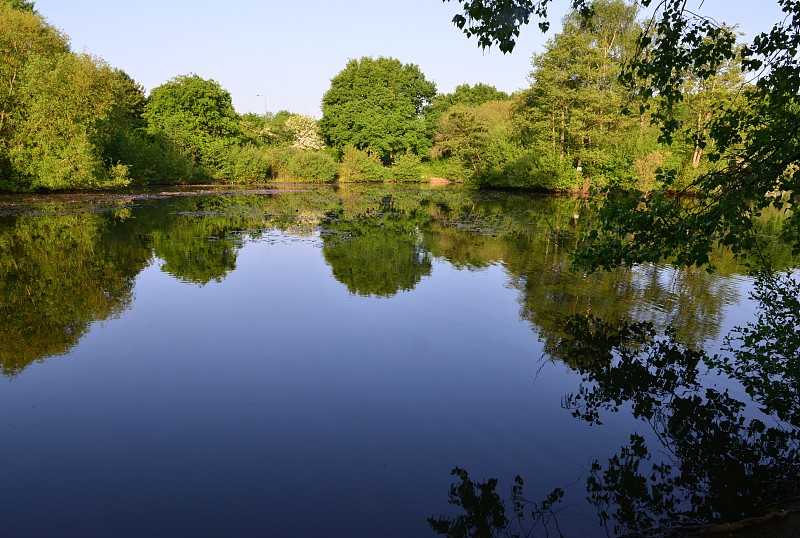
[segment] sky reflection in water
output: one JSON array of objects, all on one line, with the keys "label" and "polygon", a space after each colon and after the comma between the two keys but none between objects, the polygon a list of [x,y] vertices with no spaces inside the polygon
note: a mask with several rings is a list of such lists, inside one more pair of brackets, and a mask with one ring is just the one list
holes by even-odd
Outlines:
[{"label": "sky reflection in water", "polygon": [[0,514],[10,535],[89,534],[303,535],[404,536],[432,535],[425,518],[454,511],[446,505],[451,467],[460,466],[476,478],[498,476],[503,497],[516,473],[526,477],[526,496],[537,501],[554,488],[569,486],[558,523],[567,536],[605,535],[585,490],[593,461],[607,462],[635,433],[654,446],[654,429],[628,412],[609,413],[598,426],[573,418],[564,396],[580,392],[581,382],[602,383],[597,373],[574,355],[549,361],[544,351],[566,338],[564,314],[593,314],[614,323],[626,319],[674,324],[680,341],[710,346],[728,331],[732,304],[738,317],[753,309],[734,263],[720,254],[718,275],[651,267],[586,278],[569,272],[565,250],[573,240],[572,213],[585,211],[579,200],[435,190],[393,191],[363,188],[241,197],[187,197],[126,202],[103,211],[84,212],[85,206],[48,206],[37,215],[15,214],[0,221],[2,318],[0,364],[6,377],[0,385],[0,416],[7,441],[0,446],[4,486],[0,495]]}]

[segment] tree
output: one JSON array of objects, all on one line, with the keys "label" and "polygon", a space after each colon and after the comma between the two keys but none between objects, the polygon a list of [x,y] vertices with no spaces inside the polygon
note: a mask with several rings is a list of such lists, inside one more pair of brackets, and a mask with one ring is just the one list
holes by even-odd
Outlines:
[{"label": "tree", "polygon": [[41,17],[29,12],[14,7],[16,2],[4,0],[0,2],[0,26],[4,29],[0,34],[0,136],[4,136],[9,116],[12,114],[15,103],[14,98],[19,85],[23,69],[30,58],[37,56],[51,56],[69,51],[67,39]]},{"label": "tree", "polygon": [[457,104],[461,104],[473,106],[477,106],[490,101],[510,100],[510,96],[506,93],[498,90],[493,86],[487,84],[479,83],[473,86],[466,84],[458,85],[452,93],[440,94],[435,97],[425,113],[430,135],[432,136],[437,126],[439,119],[445,112],[449,108]]},{"label": "tree", "polygon": [[575,11],[565,17],[563,31],[548,41],[543,53],[533,55],[532,87],[524,94],[516,115],[525,143],[549,155],[548,161],[558,161],[560,169],[579,172],[574,180],[580,183],[574,187],[587,188],[589,180],[607,179],[603,176],[614,174],[617,180],[630,174],[634,157],[631,151],[626,151],[625,139],[636,139],[635,128],[637,118],[620,112],[626,94],[618,79],[625,57],[632,53],[638,28],[635,21],[636,9],[620,0],[597,0],[590,18],[584,19]]},{"label": "tree", "polygon": [[587,235],[577,262],[589,267],[606,267],[668,258],[686,265],[707,265],[711,249],[721,244],[737,252],[759,252],[763,246],[754,221],[763,210],[773,205],[786,214],[783,236],[796,253],[800,252],[800,214],[787,204],[797,196],[800,178],[796,164],[800,159],[800,61],[795,52],[800,44],[800,1],[779,0],[788,21],[776,24],[770,32],[759,34],[750,45],[738,48],[732,29],[703,20],[677,25],[674,19],[682,13],[669,3],[655,28],[651,43],[648,35],[640,38],[640,48],[648,47],[649,56],[632,64],[624,75],[627,85],[634,86],[643,80],[652,82],[640,89],[651,101],[656,89],[659,93],[654,115],[662,125],[662,139],[668,143],[680,126],[674,119],[679,106],[686,102],[691,106],[706,90],[694,95],[683,91],[687,81],[696,80],[710,89],[716,81],[730,77],[731,62],[741,60],[740,76],[757,79],[756,83],[741,88],[741,103],[719,103],[710,110],[696,135],[695,154],[704,148],[712,165],[683,189],[695,193],[689,204],[669,195],[675,180],[675,171],[667,170],[661,175],[661,184],[651,193],[606,191],[601,201],[603,226]]},{"label": "tree", "polygon": [[0,0],[0,5],[6,5],[12,8],[17,10],[31,13],[35,13],[34,6],[34,2],[27,0]]},{"label": "tree", "polygon": [[176,77],[151,91],[144,113],[151,132],[163,133],[180,147],[197,163],[213,171],[218,169],[223,163],[225,153],[232,147],[238,144],[243,135],[239,125],[239,119],[233,107],[230,93],[222,88],[216,81],[202,78],[195,74]]},{"label": "tree", "polygon": [[490,101],[494,101],[509,100],[511,97],[506,93],[498,90],[493,86],[487,84],[479,83],[473,86],[466,84],[458,85],[453,93],[440,94],[435,97],[426,113],[426,117],[433,120],[435,127],[435,122],[442,113],[450,107],[457,104],[461,104],[473,106],[477,106]]},{"label": "tree", "polygon": [[457,157],[474,174],[479,175],[486,172],[495,165],[502,164],[509,155],[515,153],[510,137],[510,101],[490,101],[477,106],[457,104],[447,109],[439,119],[434,139],[434,154]]},{"label": "tree", "polygon": [[51,58],[37,57],[27,62],[19,89],[20,108],[17,120],[8,142],[8,155],[17,176],[15,185],[29,190],[38,189],[89,188],[127,183],[127,168],[109,167],[104,158],[104,150],[112,134],[112,121],[118,95],[116,89],[120,80],[112,69],[100,60],[84,54],[63,53]]},{"label": "tree", "polygon": [[147,100],[143,88],[121,70],[115,70],[116,81],[115,88],[115,104],[112,111],[108,127],[110,131],[103,153],[106,166],[117,167],[121,164],[127,168],[131,181],[137,184],[165,184],[190,180],[196,177],[205,177],[204,173],[163,132],[148,132],[144,111]]},{"label": "tree", "polygon": [[[738,55],[744,78],[757,81],[742,89],[748,100],[745,107],[720,107],[707,127],[707,140],[702,139],[698,147],[710,144],[713,148],[708,157],[715,167],[700,175],[686,188],[696,194],[692,204],[668,195],[674,186],[676,172],[667,170],[659,176],[659,184],[650,192],[606,190],[600,201],[602,225],[588,233],[577,256],[577,263],[592,269],[669,259],[684,265],[707,265],[711,249],[720,244],[738,251],[759,249],[759,240],[754,231],[754,218],[765,208],[773,204],[787,214],[784,236],[800,254],[800,214],[787,204],[796,199],[800,180],[800,97],[800,58],[796,53],[800,44],[800,3],[796,0],[777,0],[786,17],[741,49],[737,44],[732,29],[689,11],[684,0],[661,0],[636,41],[638,53],[621,75],[631,94],[641,97],[640,112],[653,108],[653,116],[661,125],[661,139],[668,143],[680,128],[675,112],[685,97],[685,82],[689,76],[705,82],[721,74]],[[477,34],[481,47],[496,45],[504,52],[512,51],[521,26],[528,23],[532,16],[542,19],[540,28],[547,29],[546,14],[550,0],[459,0],[465,11],[452,19],[468,36]],[[572,0],[573,5],[587,15],[593,9],[590,0]],[[641,0],[642,7],[649,7],[653,0]]]},{"label": "tree", "polygon": [[435,84],[426,80],[419,67],[413,64],[403,64],[397,59],[381,57],[375,59],[364,57],[359,60],[350,60],[345,68],[331,80],[331,88],[323,95],[320,132],[326,144],[339,149],[350,146],[375,152],[384,162],[390,162],[395,154],[410,152],[418,154],[428,146],[423,112],[436,94]]},{"label": "tree", "polygon": [[18,2],[3,0],[0,4],[0,60],[0,189],[11,189],[16,187],[16,182],[12,178],[14,172],[8,157],[8,144],[16,124],[22,117],[22,110],[18,95],[24,69],[30,60],[37,57],[52,57],[69,51],[67,40],[64,36],[42,18],[28,10],[19,9]]},{"label": "tree", "polygon": [[[545,33],[549,28],[549,23],[547,19],[547,9],[552,0],[457,0],[463,7],[463,14],[456,14],[451,21],[469,37],[477,36],[479,45],[483,48],[488,48],[495,44],[503,53],[509,53],[514,49],[521,27],[529,23],[532,15],[539,19],[538,27]],[[588,4],[591,0],[569,0],[574,8],[580,8],[582,14],[588,15],[590,11]]]},{"label": "tree", "polygon": [[90,188],[125,185],[134,177],[140,182],[183,180],[193,176],[192,166],[163,135],[148,136],[145,132],[144,107],[146,101],[143,88],[122,71],[114,69],[99,58],[70,52],[67,39],[30,8],[30,3],[0,2],[0,91],[0,189],[15,191],[45,189]]}]

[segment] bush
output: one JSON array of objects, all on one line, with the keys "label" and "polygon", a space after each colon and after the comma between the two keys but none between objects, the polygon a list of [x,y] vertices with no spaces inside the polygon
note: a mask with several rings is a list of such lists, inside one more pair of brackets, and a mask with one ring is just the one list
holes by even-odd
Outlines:
[{"label": "bush", "polygon": [[339,182],[346,182],[381,181],[386,180],[386,170],[378,157],[367,152],[353,147],[348,147],[344,149],[342,159],[338,167]]},{"label": "bush", "polygon": [[278,170],[278,178],[296,181],[321,182],[329,182],[335,180],[337,167],[333,158],[327,153],[323,151],[318,151],[290,150],[283,155],[288,157],[283,165],[283,168]]},{"label": "bush", "polygon": [[452,181],[462,183],[470,180],[473,173],[465,164],[462,159],[454,156],[435,159],[421,164],[422,168],[422,174],[426,176],[443,178]]},{"label": "bush", "polygon": [[228,153],[225,164],[222,171],[223,179],[226,183],[236,184],[247,183],[263,183],[271,178],[271,161],[265,151],[250,145],[242,147],[236,147],[231,149]]},{"label": "bush", "polygon": [[612,148],[598,148],[584,153],[583,176],[591,179],[591,185],[600,187],[610,185],[625,189],[635,188],[640,181],[635,172],[635,158],[634,154]]},{"label": "bush", "polygon": [[206,171],[194,165],[188,157],[166,137],[160,134],[149,135],[140,130],[134,131],[120,131],[116,133],[107,149],[106,153],[112,162],[125,164],[128,168],[127,173],[133,184],[140,185],[185,183],[206,181],[210,178]]},{"label": "bush", "polygon": [[406,153],[396,157],[392,166],[389,172],[390,176],[396,181],[401,182],[421,182],[423,169],[420,157],[411,153]]},{"label": "bush", "polygon": [[567,159],[561,160],[558,156],[551,153],[541,153],[537,151],[531,151],[520,156],[507,164],[502,171],[496,171],[490,175],[482,177],[482,185],[494,187],[512,187],[550,190],[573,190],[577,188],[579,179],[578,173],[571,165],[571,161]]},{"label": "bush", "polygon": [[503,137],[498,137],[487,147],[478,163],[478,170],[474,176],[474,180],[479,184],[493,186],[517,186],[515,185],[507,185],[508,179],[505,177],[509,166],[520,158],[524,154],[522,149],[516,144]]}]

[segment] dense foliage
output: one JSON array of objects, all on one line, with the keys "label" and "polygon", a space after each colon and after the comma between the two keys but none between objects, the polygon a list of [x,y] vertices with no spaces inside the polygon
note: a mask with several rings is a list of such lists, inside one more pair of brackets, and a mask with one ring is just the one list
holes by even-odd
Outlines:
[{"label": "dense foliage", "polygon": [[220,165],[226,152],[240,141],[242,134],[239,126],[238,117],[233,107],[230,94],[213,80],[206,80],[195,74],[177,77],[151,91],[143,114],[148,123],[150,132],[164,134],[175,143],[198,164],[212,170]]},{"label": "dense foliage", "polygon": [[[604,209],[598,228],[587,236],[578,261],[591,268],[673,258],[683,263],[704,265],[711,247],[720,242],[735,249],[759,249],[752,218],[769,205],[778,204],[795,222],[790,203],[796,190],[798,143],[797,23],[800,2],[780,0],[788,19],[747,45],[737,44],[735,30],[700,17],[691,17],[677,0],[662,1],[648,19],[641,21],[638,5],[618,0],[576,0],[561,29],[532,60],[530,87],[510,96],[487,84],[460,85],[451,93],[439,94],[416,65],[385,57],[350,60],[323,97],[321,121],[289,112],[238,115],[233,109],[230,94],[215,81],[192,74],[178,76],[151,91],[149,96],[123,72],[90,55],[71,53],[67,39],[35,12],[31,1],[5,0],[0,3],[0,176],[1,190],[81,189],[136,184],[204,182],[255,183],[274,181],[419,181],[431,175],[488,187],[534,188],[547,191],[600,192]],[[550,0],[487,0],[466,3],[454,22],[485,45],[510,51],[522,24],[545,16]],[[800,224],[790,224],[784,230],[800,246]],[[676,192],[692,193],[696,204],[672,196]]]},{"label": "dense foliage", "polygon": [[[659,127],[655,146],[648,141],[649,151],[636,157],[638,182],[607,183],[599,201],[603,209],[599,227],[588,234],[577,261],[589,269],[673,258],[683,264],[707,265],[711,249],[719,243],[735,249],[759,250],[760,246],[753,218],[772,204],[785,211],[789,221],[784,233],[800,252],[800,218],[789,204],[797,193],[800,126],[798,95],[800,91],[800,60],[797,55],[800,38],[800,1],[778,0],[785,17],[744,47],[737,43],[735,30],[688,10],[684,0],[641,1],[641,7],[655,7],[645,24],[634,31],[635,41],[619,39],[620,46],[627,41],[629,49],[619,65],[623,108],[639,115],[643,141],[647,141],[643,126],[651,120]],[[468,2],[461,0],[464,12],[454,17],[454,23],[469,35],[477,35],[481,46],[497,46],[504,52],[512,50],[521,26],[536,16],[545,29],[548,0],[487,0]],[[614,2],[573,0],[581,27],[594,31],[598,17]],[[693,194],[695,203],[687,204],[672,195],[676,190]],[[570,77],[580,76],[580,69],[570,69]],[[537,72],[548,65],[540,60]],[[619,166],[610,167],[616,177]],[[583,57],[573,53],[566,59]]]},{"label": "dense foliage", "polygon": [[178,76],[151,91],[149,95],[124,72],[95,57],[71,52],[67,39],[34,10],[32,1],[4,0],[0,4],[0,148],[0,191],[23,191],[104,188],[136,184],[162,184],[219,181],[234,183],[271,181],[277,179],[297,181],[330,181],[336,177],[336,163],[323,149],[315,119],[285,112],[268,119],[253,114],[240,116],[233,108],[230,94],[216,82],[194,74]]},{"label": "dense foliage", "polygon": [[372,152],[387,163],[391,162],[395,155],[407,152],[420,153],[428,147],[423,111],[436,94],[436,85],[426,80],[417,65],[405,64],[396,59],[380,57],[376,59],[365,57],[358,60],[351,60],[343,70],[331,80],[331,87],[322,98],[322,119],[320,123],[321,134],[327,144],[340,149],[351,146]]}]

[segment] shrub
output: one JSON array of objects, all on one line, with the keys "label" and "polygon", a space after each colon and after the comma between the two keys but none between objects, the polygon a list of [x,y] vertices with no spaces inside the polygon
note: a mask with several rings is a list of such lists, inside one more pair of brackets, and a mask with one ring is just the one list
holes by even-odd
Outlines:
[{"label": "shrub", "polygon": [[577,188],[579,179],[577,171],[569,164],[567,159],[562,161],[558,156],[551,153],[543,154],[537,151],[530,151],[509,162],[502,171],[497,171],[483,178],[482,185],[497,187],[517,187],[547,190],[573,190]]},{"label": "shrub", "polygon": [[279,178],[297,181],[320,182],[329,182],[334,180],[336,176],[336,164],[333,158],[327,153],[323,151],[314,152],[299,150],[290,150],[287,154],[288,158],[286,161],[283,169],[279,169]]},{"label": "shrub", "polygon": [[421,182],[423,169],[420,157],[411,153],[405,153],[396,157],[392,166],[389,172],[390,176],[396,181],[401,182]]},{"label": "shrub", "polygon": [[470,180],[473,173],[465,164],[462,159],[455,156],[434,159],[430,161],[422,163],[423,175],[431,177],[437,177],[444,178],[451,181],[462,183]]},{"label": "shrub", "polygon": [[271,163],[267,154],[262,150],[251,145],[241,147],[236,147],[231,149],[228,154],[222,171],[223,175],[223,180],[227,183],[237,184],[246,183],[261,183],[271,179]]},{"label": "shrub", "polygon": [[367,152],[353,147],[348,147],[344,149],[342,158],[338,168],[339,182],[383,181],[386,177],[386,170],[378,157]]},{"label": "shrub", "polygon": [[121,131],[116,133],[109,146],[107,152],[112,162],[124,163],[128,168],[127,174],[133,184],[139,185],[185,183],[207,181],[209,177],[206,171],[194,165],[188,157],[166,137],[160,134],[149,135],[140,130],[134,131]]}]

